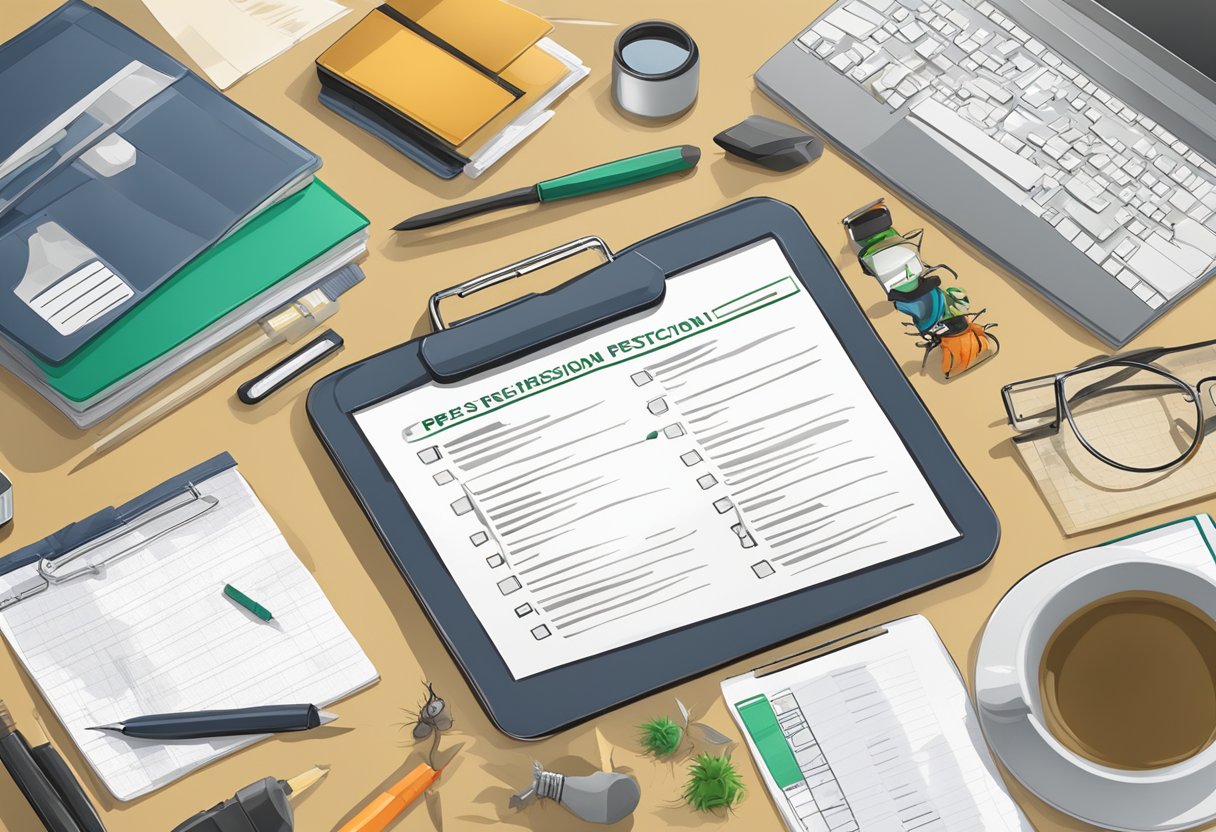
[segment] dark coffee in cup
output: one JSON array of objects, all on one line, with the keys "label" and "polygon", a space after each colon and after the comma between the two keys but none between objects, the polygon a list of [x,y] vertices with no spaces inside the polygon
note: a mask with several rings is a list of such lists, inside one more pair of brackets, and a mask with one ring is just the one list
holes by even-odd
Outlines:
[{"label": "dark coffee in cup", "polygon": [[1039,685],[1044,721],[1056,739],[1078,755],[1105,766],[1128,770],[1151,770],[1179,763],[1205,750],[1216,738],[1216,623],[1200,609],[1181,599],[1153,592],[1129,591],[1102,598],[1075,612],[1060,625],[1048,641],[1039,667]]}]

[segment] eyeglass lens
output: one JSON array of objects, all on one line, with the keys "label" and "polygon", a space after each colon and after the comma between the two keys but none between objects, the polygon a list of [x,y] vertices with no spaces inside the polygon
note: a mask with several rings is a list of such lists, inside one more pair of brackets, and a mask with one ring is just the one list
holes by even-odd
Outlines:
[{"label": "eyeglass lens", "polygon": [[1075,431],[1091,450],[1108,461],[1136,470],[1158,469],[1180,462],[1196,443],[1202,422],[1201,410],[1190,388],[1164,372],[1121,365],[1110,365],[1075,373],[1064,380],[1063,394]]}]

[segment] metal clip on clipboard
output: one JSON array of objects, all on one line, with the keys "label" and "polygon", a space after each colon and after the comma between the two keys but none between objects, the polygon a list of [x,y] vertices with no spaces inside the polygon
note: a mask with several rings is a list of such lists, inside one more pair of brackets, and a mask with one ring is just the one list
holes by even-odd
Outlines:
[{"label": "metal clip on clipboard", "polygon": [[[0,611],[48,590],[50,586],[65,583],[78,578],[99,575],[104,567],[170,534],[209,513],[219,505],[219,497],[203,494],[190,482],[177,494],[149,508],[134,518],[123,519],[112,509],[105,510],[84,521],[70,525],[53,536],[62,548],[64,554],[38,558],[36,574],[12,592],[0,597]],[[116,551],[105,553],[99,557],[89,557],[124,537],[146,531],[147,535]]]},{"label": "metal clip on clipboard", "polygon": [[[667,274],[660,266],[635,250],[616,256],[600,237],[588,236],[495,270],[433,294],[429,306],[435,332],[421,339],[420,357],[437,381],[444,382],[456,381],[653,306],[661,302],[665,292]],[[455,296],[467,297],[479,291],[552,265],[579,253],[594,249],[600,251],[607,262],[546,292],[529,294],[449,325],[439,312],[442,300]]]},{"label": "metal clip on clipboard", "polygon": [[[464,298],[482,290],[506,281],[517,278],[569,258],[584,251],[598,248],[607,263],[614,261],[615,255],[604,241],[597,236],[586,236],[463,282],[455,286],[441,290],[432,295],[428,306],[434,330],[438,332],[450,328],[441,317],[440,304],[444,299],[455,296]],[[476,315],[454,322],[451,326],[459,325],[480,316]]]}]

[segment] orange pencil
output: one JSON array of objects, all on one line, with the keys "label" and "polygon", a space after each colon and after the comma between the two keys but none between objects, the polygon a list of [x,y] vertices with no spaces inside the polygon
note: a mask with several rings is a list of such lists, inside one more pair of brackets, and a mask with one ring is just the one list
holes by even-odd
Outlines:
[{"label": "orange pencil", "polygon": [[357,815],[341,828],[340,832],[381,832],[402,812],[432,785],[441,773],[423,762],[399,781],[377,797]]}]

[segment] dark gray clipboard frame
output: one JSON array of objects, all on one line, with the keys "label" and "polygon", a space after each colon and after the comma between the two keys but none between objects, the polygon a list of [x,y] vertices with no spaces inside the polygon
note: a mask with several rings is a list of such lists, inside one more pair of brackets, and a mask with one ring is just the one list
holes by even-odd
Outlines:
[{"label": "dark gray clipboard frame", "polygon": [[[316,383],[308,395],[308,414],[317,434],[490,718],[501,731],[517,739],[537,739],[656,691],[982,567],[994,555],[1001,531],[995,514],[865,316],[828,255],[794,208],[767,198],[751,198],[651,237],[620,252],[615,261],[590,271],[546,293],[527,296],[447,330],[419,338],[338,371]],[[958,539],[748,608],[729,613],[520,680],[515,680],[420,524],[353,419],[353,413],[434,380],[454,379],[487,369],[661,302],[664,278],[765,238],[775,238],[885,412],[907,414],[893,425],[961,534]]]}]

